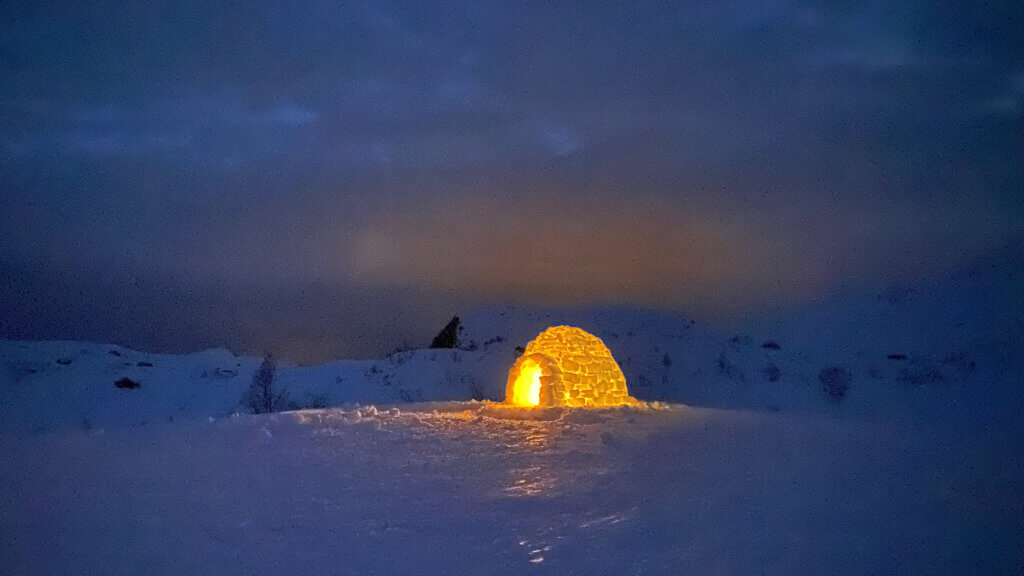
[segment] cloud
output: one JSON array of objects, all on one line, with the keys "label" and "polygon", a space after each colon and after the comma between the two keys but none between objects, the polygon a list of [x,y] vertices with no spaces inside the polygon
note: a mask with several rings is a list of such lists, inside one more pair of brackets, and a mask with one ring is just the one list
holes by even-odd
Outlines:
[{"label": "cloud", "polygon": [[654,306],[715,306],[747,304],[756,299],[805,294],[821,282],[814,267],[800,264],[809,251],[753,219],[753,214],[734,213],[726,220],[711,213],[656,204],[598,197],[560,197],[528,195],[511,200],[468,196],[386,210],[369,219],[354,237],[352,266],[356,277],[369,284],[417,286],[432,290],[466,294],[474,298],[577,303],[630,302]]},{"label": "cloud", "polygon": [[[525,194],[506,199],[466,195],[390,208],[368,218],[354,234],[347,268],[365,285],[414,287],[486,301],[565,303],[627,303],[729,314],[747,309],[800,303],[851,282],[868,284],[910,280],[935,274],[1022,236],[1024,229],[995,204],[974,198],[904,204],[879,196],[843,206],[826,198],[797,210],[783,206],[746,205],[721,201],[717,204],[631,201],[611,196],[591,196]],[[946,243],[937,247],[935,238],[946,238]]]},{"label": "cloud", "polygon": [[799,299],[845,282],[892,281],[907,274],[936,274],[1017,234],[1024,219],[1021,113],[1024,108],[1024,21],[1017,3],[882,3],[725,0],[669,3],[599,2],[580,9],[560,3],[452,2],[443,6],[398,0],[294,5],[257,1],[241,12],[213,2],[84,4],[79,2],[0,2],[0,257],[43,269],[156,270],[183,281],[356,282],[369,295],[388,285],[482,299],[633,302],[659,306],[718,306]]}]

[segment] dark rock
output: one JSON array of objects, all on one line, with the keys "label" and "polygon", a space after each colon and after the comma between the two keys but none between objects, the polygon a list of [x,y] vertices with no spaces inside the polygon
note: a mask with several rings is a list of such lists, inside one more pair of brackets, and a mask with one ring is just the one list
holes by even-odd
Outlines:
[{"label": "dark rock", "polygon": [[61,365],[69,365],[72,363],[72,359],[65,359],[61,358],[63,359],[57,359],[56,362],[57,363]]},{"label": "dark rock", "polygon": [[108,353],[110,355],[119,357],[122,355],[116,350],[109,350]]},{"label": "dark rock", "polygon": [[432,341],[430,348],[455,348],[458,340],[457,334],[459,328],[460,320],[456,314]]},{"label": "dark rock", "polygon": [[773,341],[767,341],[762,344],[762,348],[767,349],[777,350],[780,349],[780,345],[777,342]]},{"label": "dark rock", "polygon": [[140,387],[139,383],[130,379],[126,377],[123,377],[115,382],[115,387],[122,389],[136,389]]},{"label": "dark rock", "polygon": [[890,354],[886,357],[891,360],[904,360],[908,357],[907,356],[903,354]]},{"label": "dark rock", "polygon": [[139,367],[153,367],[153,364],[149,362],[144,361],[140,361],[135,364]]}]

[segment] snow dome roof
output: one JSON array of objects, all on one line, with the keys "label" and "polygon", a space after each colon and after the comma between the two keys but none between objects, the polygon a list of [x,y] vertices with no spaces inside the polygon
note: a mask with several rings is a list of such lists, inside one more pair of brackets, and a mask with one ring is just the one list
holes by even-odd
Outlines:
[{"label": "snow dome roof", "polygon": [[528,344],[523,354],[511,368],[506,389],[506,404],[526,407],[539,406],[600,407],[635,404],[636,400],[629,396],[624,375],[605,344],[597,337],[581,329],[569,326],[553,326],[543,331]]}]

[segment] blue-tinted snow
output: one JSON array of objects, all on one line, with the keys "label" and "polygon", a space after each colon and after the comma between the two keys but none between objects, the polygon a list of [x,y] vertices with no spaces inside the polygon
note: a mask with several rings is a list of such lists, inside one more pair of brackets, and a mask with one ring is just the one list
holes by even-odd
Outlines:
[{"label": "blue-tinted snow", "polygon": [[[277,382],[298,405],[329,407],[261,416],[246,415],[238,402],[259,361],[219,349],[182,356],[148,354],[106,344],[0,341],[0,574],[525,574],[1018,574],[1024,567],[1024,342],[1019,281],[985,269],[910,288],[869,294],[850,290],[732,331],[677,315],[612,308],[548,311],[495,308],[466,314],[459,350],[409,350],[380,360],[280,367]],[[467,400],[473,394],[500,400],[515,351],[547,325],[576,324],[601,336],[622,365],[633,396],[659,404],[633,410],[514,412]],[[850,374],[850,388],[841,400],[827,396],[818,375],[833,366]],[[113,383],[124,376],[140,382],[139,389],[117,389]]]}]

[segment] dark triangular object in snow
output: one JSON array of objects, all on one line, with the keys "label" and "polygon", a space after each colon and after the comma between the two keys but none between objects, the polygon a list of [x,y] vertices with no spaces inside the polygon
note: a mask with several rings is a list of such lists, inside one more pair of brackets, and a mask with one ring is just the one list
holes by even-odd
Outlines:
[{"label": "dark triangular object in snow", "polygon": [[454,348],[457,344],[457,333],[460,322],[459,318],[456,314],[451,320],[432,341],[430,348]]}]

